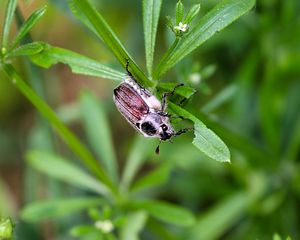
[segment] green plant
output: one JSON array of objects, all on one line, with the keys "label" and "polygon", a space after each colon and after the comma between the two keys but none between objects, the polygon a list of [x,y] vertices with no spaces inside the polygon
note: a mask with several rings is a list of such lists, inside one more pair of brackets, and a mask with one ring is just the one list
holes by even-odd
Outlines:
[{"label": "green plant", "polygon": [[[51,46],[42,42],[34,42],[18,45],[45,11],[45,7],[35,12],[24,22],[12,44],[8,45],[8,33],[16,5],[16,1],[9,1],[4,26],[1,53],[1,67],[16,86],[47,120],[84,165],[94,176],[88,174],[56,154],[43,151],[31,151],[28,155],[28,161],[36,168],[52,177],[100,195],[101,199],[92,197],[57,200],[29,205],[22,213],[23,218],[33,222],[70,213],[90,207],[90,216],[95,222],[95,227],[87,226],[81,226],[73,228],[72,233],[77,236],[98,234],[101,229],[104,237],[114,239],[116,234],[111,233],[112,227],[117,228],[121,237],[125,239],[135,239],[143,228],[149,216],[168,223],[183,226],[192,226],[195,222],[195,218],[191,212],[174,204],[150,199],[144,199],[142,192],[150,188],[156,187],[164,183],[171,171],[170,163],[160,165],[154,170],[135,181],[136,174],[146,159],[145,151],[150,148],[138,137],[130,154],[120,181],[118,178],[117,161],[111,144],[109,128],[104,112],[95,98],[88,93],[81,95],[80,104],[84,123],[91,145],[100,161],[100,165],[93,155],[62,122],[51,108],[24,81],[10,63],[11,59],[22,56],[29,56],[31,61],[40,66],[48,67],[58,62],[68,64],[73,72],[106,78],[114,80],[121,80],[124,74],[88,58],[67,50]],[[194,6],[184,19],[183,6],[179,0],[176,9],[176,26],[169,20],[169,25],[176,36],[174,42],[161,59],[158,65],[153,68],[154,48],[161,1],[143,1],[146,57],[148,76],[140,69],[100,14],[86,0],[70,1],[70,5],[75,15],[93,31],[112,51],[120,63],[124,66],[127,59],[131,60],[130,70],[136,79],[144,86],[157,90],[170,90],[176,83],[163,84],[159,81],[164,73],[216,33],[222,29],[252,8],[254,1],[238,1],[226,0],[220,3],[211,11],[188,29],[183,24],[189,24],[199,10],[199,5]],[[204,119],[175,104],[170,101],[169,106],[171,111],[193,122],[195,129],[194,145],[209,157],[222,162],[228,162],[230,157],[228,148],[216,134],[205,126],[200,119]],[[188,98],[195,92],[191,87],[185,87],[178,93],[177,100],[181,97]],[[245,195],[235,197],[234,202],[240,202],[242,207],[248,204],[245,200]],[[95,210],[94,206],[102,206],[101,211]],[[255,197],[249,198],[249,202],[254,201]],[[152,145],[151,140],[147,144]]]}]

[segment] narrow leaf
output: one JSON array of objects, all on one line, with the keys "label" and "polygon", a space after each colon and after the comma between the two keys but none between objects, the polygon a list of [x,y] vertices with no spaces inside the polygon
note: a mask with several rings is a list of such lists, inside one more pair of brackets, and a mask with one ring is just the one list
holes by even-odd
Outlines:
[{"label": "narrow leaf", "polygon": [[27,154],[27,158],[30,164],[38,170],[48,175],[53,178],[66,182],[77,187],[80,187],[100,194],[107,195],[109,191],[105,185],[104,185],[96,179],[89,175],[73,164],[69,161],[62,158],[53,154],[46,152],[36,151],[32,151]]},{"label": "narrow leaf", "polygon": [[17,35],[12,44],[12,46],[11,48],[13,49],[21,42],[24,37],[33,27],[39,20],[44,14],[46,11],[46,6],[45,6],[40,9],[39,9],[32,13],[30,17],[26,20],[20,29]]},{"label": "narrow leaf", "polygon": [[136,209],[142,209],[146,211],[153,217],[162,221],[172,224],[180,226],[189,226],[194,224],[195,220],[195,218],[191,212],[184,208],[168,203],[160,201],[148,200],[142,200],[140,201],[133,201],[130,203],[130,207],[132,207]]},{"label": "narrow leaf", "polygon": [[33,222],[39,222],[43,220],[48,220],[48,219],[60,217],[68,215],[73,214],[78,211],[80,211],[89,207],[98,206],[103,204],[103,200],[99,198],[73,198],[71,199],[64,199],[50,200],[42,202],[31,203],[31,204],[26,206],[21,212],[21,218],[26,221]]},{"label": "narrow leaf", "polygon": [[171,169],[170,165],[169,164],[166,164],[159,166],[157,169],[153,170],[149,173],[143,176],[134,183],[131,190],[133,192],[147,189],[151,187],[157,186],[165,183],[167,180],[169,176]]},{"label": "narrow leaf", "polygon": [[135,139],[133,147],[132,147],[128,157],[126,161],[125,169],[124,169],[121,182],[121,188],[127,190],[135,176],[137,172],[140,168],[146,159],[146,155],[148,154],[149,150],[154,152],[154,142],[149,139],[145,140],[145,138],[141,136],[138,135]]},{"label": "narrow leaf", "polygon": [[210,38],[216,33],[220,31],[247,12],[254,6],[256,0],[224,0],[216,5],[212,10],[199,20],[197,24],[185,35],[181,39],[171,53],[167,52],[160,62],[155,70],[154,76],[158,78],[164,73],[186,56]]},{"label": "narrow leaf", "polygon": [[13,235],[13,231],[14,225],[11,219],[9,218],[2,219],[1,215],[0,217],[0,239],[12,239]]},{"label": "narrow leaf", "polygon": [[118,71],[108,67],[96,61],[86,57],[74,52],[62,48],[54,47],[45,43],[44,44],[44,50],[38,54],[31,57],[32,62],[40,66],[47,68],[55,64],[59,63],[63,63],[68,65],[74,73],[82,74],[92,76],[105,78],[120,81],[124,78],[124,74]]},{"label": "narrow leaf", "polygon": [[195,4],[188,12],[184,20],[185,25],[186,24],[189,24],[195,17],[199,12],[200,10],[200,4]]},{"label": "narrow leaf", "polygon": [[176,5],[176,25],[177,25],[181,22],[183,21],[184,11],[184,7],[181,1],[182,0],[179,0]]},{"label": "narrow leaf", "polygon": [[106,115],[100,101],[99,101],[90,93],[86,92],[81,94],[80,101],[80,106],[86,132],[88,136],[89,141],[95,152],[100,159],[106,171],[112,180],[113,178],[116,183],[117,179],[117,162],[112,141],[110,129]]},{"label": "narrow leaf", "polygon": [[147,213],[146,215],[145,211],[136,211],[138,212],[134,212],[128,215],[125,223],[122,227],[120,233],[120,239],[123,240],[137,240],[141,239],[138,237],[139,234],[143,229],[147,219]]},{"label": "narrow leaf", "polygon": [[65,142],[79,157],[89,170],[95,174],[100,179],[106,184],[113,188],[113,186],[110,180],[107,176],[105,172],[102,168],[97,162],[93,156],[89,151],[79,140],[61,121],[53,110],[27,85],[17,73],[11,65],[5,64],[3,68],[8,77],[15,85],[21,92],[53,126],[57,132]]},{"label": "narrow leaf", "polygon": [[194,131],[195,137],[193,143],[199,150],[209,157],[217,161],[224,162],[230,162],[230,153],[228,148],[225,144],[213,131],[206,127],[204,123],[196,117],[187,111],[174,104],[170,102],[168,107],[178,115],[190,120],[194,122]]},{"label": "narrow leaf", "polygon": [[246,214],[248,208],[250,204],[253,200],[249,194],[243,192],[237,193],[232,196],[228,198],[223,200],[218,204],[206,213],[201,215],[194,226],[189,230],[185,239],[191,240],[195,240],[218,239],[229,229],[237,223],[244,214]]},{"label": "narrow leaf", "polygon": [[152,70],[154,54],[156,36],[157,32],[157,28],[160,12],[162,1],[163,0],[143,0],[143,20],[144,32],[145,44],[146,58],[146,62],[148,73],[151,77],[152,73]]},{"label": "narrow leaf", "polygon": [[124,68],[129,60],[129,69],[138,82],[143,85],[150,88],[154,86],[154,83],[147,78],[130,56],[122,44],[108,24],[104,19],[100,13],[96,11],[96,9],[90,4],[88,0],[73,0],[76,7],[80,9],[83,15],[87,18],[90,23],[101,37],[104,42],[110,49],[121,64]]},{"label": "narrow leaf", "polygon": [[[177,94],[185,98],[189,98],[197,91],[191,87],[187,86],[182,86],[178,88],[177,88],[175,92]],[[172,91],[177,84],[178,86],[178,83],[168,82],[162,82],[164,83],[159,83],[157,87],[158,89],[166,91]]]},{"label": "narrow leaf", "polygon": [[13,18],[17,3],[17,0],[8,0],[6,9],[4,22],[3,26],[2,41],[2,48],[7,48],[7,47],[9,40],[9,34],[11,26],[11,25]]},{"label": "narrow leaf", "polygon": [[24,44],[8,53],[8,57],[26,56],[34,55],[39,53],[40,52],[44,49],[44,44],[43,44],[39,42],[34,42],[32,43]]}]

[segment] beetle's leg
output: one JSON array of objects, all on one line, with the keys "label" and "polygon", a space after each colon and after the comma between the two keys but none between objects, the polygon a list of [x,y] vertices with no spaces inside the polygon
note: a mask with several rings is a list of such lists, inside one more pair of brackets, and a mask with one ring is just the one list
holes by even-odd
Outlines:
[{"label": "beetle's leg", "polygon": [[126,64],[125,68],[127,72],[128,75],[132,77],[133,76],[131,72],[129,70],[129,65],[130,59],[126,59]]},{"label": "beetle's leg", "polygon": [[167,92],[163,93],[161,105],[162,106],[161,111],[164,112],[165,112],[166,108],[166,103],[167,97],[173,96],[175,92],[178,87],[184,86],[184,84],[180,83],[181,84],[177,84],[171,92]]},{"label": "beetle's leg", "polygon": [[195,129],[193,128],[185,128],[183,129],[182,129],[178,131],[174,134],[174,136],[178,136],[185,133],[189,131],[193,131]]}]

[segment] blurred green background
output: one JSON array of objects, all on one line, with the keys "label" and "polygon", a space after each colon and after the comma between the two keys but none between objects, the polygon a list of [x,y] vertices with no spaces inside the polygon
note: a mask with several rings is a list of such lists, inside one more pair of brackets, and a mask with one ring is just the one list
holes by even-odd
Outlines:
[{"label": "blurred green background", "polygon": [[[145,196],[154,194],[156,199],[162,199],[188,208],[197,216],[196,223],[191,227],[176,229],[150,220],[140,239],[176,239],[178,233],[186,239],[272,239],[276,232],[284,239],[289,236],[293,239],[300,239],[300,35],[300,0],[258,0],[254,9],[208,41],[164,76],[164,80],[183,82],[194,87],[198,91],[186,105],[196,111],[205,124],[218,134],[229,147],[231,154],[231,164],[224,164],[212,161],[192,146],[190,134],[175,139],[173,144],[164,142],[161,146],[161,155],[155,156],[154,151],[157,142],[148,140],[136,140],[136,133],[118,113],[112,101],[112,90],[118,83],[103,79],[72,74],[67,65],[59,64],[45,70],[40,70],[41,82],[45,98],[50,105],[81,139],[86,143],[86,136],[80,114],[79,98],[83,90],[91,91],[102,104],[107,116],[120,169],[124,166],[127,154],[136,142],[146,142],[145,156],[147,162],[138,175],[144,174],[155,166],[166,163],[171,164],[172,170],[166,182],[151,192],[144,192]],[[68,229],[75,224],[89,222],[86,214],[79,214],[57,220],[34,224],[21,220],[18,215],[25,204],[37,200],[89,194],[49,178],[28,165],[23,158],[29,148],[53,149],[66,156],[74,157],[57,136],[42,126],[46,124],[37,115],[35,110],[0,72],[0,213],[4,216],[11,216],[16,223],[15,234],[17,239],[73,239],[68,233]],[[29,1],[19,1],[20,10],[25,19],[37,7],[48,4],[47,12],[31,32],[32,38],[83,54],[115,68],[124,71],[107,48],[78,21],[74,18],[65,1]],[[93,2],[140,66],[145,70],[141,5],[140,1],[101,0]],[[163,4],[158,30],[156,56],[160,57],[170,43],[171,33],[166,27],[164,16],[174,16],[174,7],[177,1],[166,0]],[[202,0],[200,18],[219,1],[214,0],[208,1]],[[16,62],[19,72],[26,72],[24,61]],[[1,18],[3,20],[5,1],[0,1]],[[199,1],[182,1],[188,7]],[[52,139],[47,138],[45,131],[49,131]]]}]

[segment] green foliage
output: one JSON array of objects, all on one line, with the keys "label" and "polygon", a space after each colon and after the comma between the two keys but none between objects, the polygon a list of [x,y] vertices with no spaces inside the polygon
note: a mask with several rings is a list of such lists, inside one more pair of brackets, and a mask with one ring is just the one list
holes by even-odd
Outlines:
[{"label": "green foliage", "polygon": [[[123,68],[128,58],[130,71],[139,82],[159,96],[163,92],[172,90],[177,82],[162,82],[161,77],[176,64],[176,70],[163,78],[174,79],[193,85],[178,88],[168,104],[169,111],[186,119],[189,123],[173,122],[176,129],[187,124],[193,124],[195,138],[191,140],[191,134],[174,139],[174,144],[163,144],[162,155],[156,158],[153,153],[158,142],[138,136],[131,140],[111,110],[111,101],[100,100],[88,91],[82,92],[78,100],[56,111],[52,110],[46,102],[47,96],[39,88],[44,82],[37,69],[30,65],[29,60],[36,65],[48,68],[58,63],[65,63],[75,73],[121,81],[125,74],[80,54],[42,42],[23,41],[45,12],[45,6],[36,11],[25,21],[20,21],[16,37],[10,41],[8,37],[17,1],[8,1],[4,23],[0,59],[0,66],[12,83],[36,108],[46,121],[45,127],[38,118],[31,131],[30,150],[27,155],[27,161],[33,168],[57,181],[50,181],[42,190],[53,200],[28,202],[20,215],[24,221],[37,222],[52,219],[59,227],[58,234],[72,225],[71,235],[84,239],[229,239],[263,239],[272,238],[278,240],[288,236],[299,237],[298,203],[300,190],[299,163],[300,130],[299,83],[299,28],[290,26],[291,21],[299,26],[298,3],[291,1],[280,2],[275,0],[257,3],[257,8],[243,20],[220,34],[216,34],[251,9],[256,1],[237,0],[223,0],[193,23],[200,10],[200,4],[192,5],[185,16],[182,0],[175,7],[175,19],[168,18],[167,24],[173,32],[174,41],[165,53],[159,54],[155,38],[165,39],[157,35],[160,13],[167,2],[157,1],[142,1],[147,76],[142,71],[102,15],[111,16],[101,8],[101,14],[86,0],[69,0],[72,11],[112,52]],[[40,195],[41,182],[48,181],[31,169],[30,189],[31,199],[35,199]],[[69,219],[67,228],[62,218],[80,211],[87,211],[90,218],[89,222],[79,216],[76,223]],[[174,103],[188,98],[188,105],[180,106]],[[201,56],[195,50],[207,40],[207,45],[201,49]],[[78,138],[67,126],[68,123],[77,130]],[[72,153],[56,138],[56,134],[63,140]],[[220,162],[232,162],[232,164],[221,164],[206,159],[211,158]],[[193,60],[184,57],[193,52]],[[55,130],[54,134],[47,128],[50,124]],[[3,233],[0,225],[0,237],[12,231]],[[75,197],[88,193],[91,197]],[[187,27],[178,28],[180,22]],[[78,122],[82,123],[82,131],[78,127]],[[193,73],[198,81],[191,80]],[[208,9],[205,2],[201,9]],[[85,140],[90,148],[84,145]]]},{"label": "green foliage", "polygon": [[163,57],[159,64],[157,66],[154,72],[154,78],[160,78],[164,73],[181,60],[187,55],[193,51],[216,33],[219,32],[230,24],[235,20],[250,10],[255,4],[255,0],[224,0],[217,5],[208,13],[198,21],[194,27],[181,39],[176,39],[173,44]]},{"label": "green foliage", "polygon": [[13,224],[11,219],[10,218],[6,218],[4,219],[0,218],[0,239],[12,239],[13,235]]},{"label": "green foliage", "polygon": [[118,71],[104,65],[96,61],[86,57],[74,52],[64,49],[52,46],[43,42],[43,50],[38,52],[39,53],[30,57],[32,61],[39,66],[43,67],[48,68],[53,65],[59,63],[63,63],[68,65],[74,73],[82,74],[92,76],[110,79],[120,81],[124,78],[124,74]]}]

